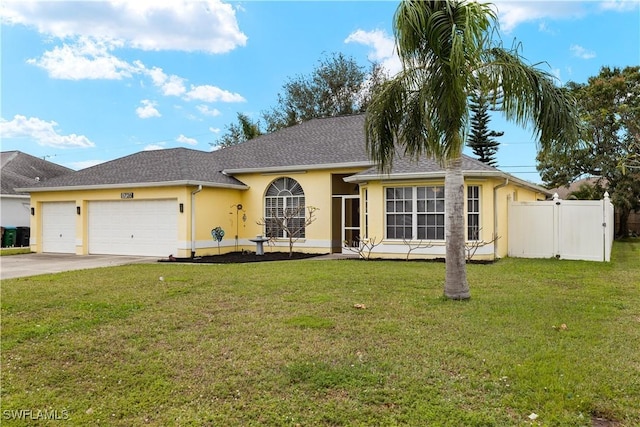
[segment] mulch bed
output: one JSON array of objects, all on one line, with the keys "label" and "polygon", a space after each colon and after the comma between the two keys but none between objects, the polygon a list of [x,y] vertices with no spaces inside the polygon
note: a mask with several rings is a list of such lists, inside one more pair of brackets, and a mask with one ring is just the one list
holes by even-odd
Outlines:
[{"label": "mulch bed", "polygon": [[253,252],[243,251],[245,252],[233,252],[219,255],[203,256],[197,256],[193,258],[179,258],[173,257],[159,260],[159,262],[172,262],[195,263],[241,263],[260,262],[307,259],[324,255],[325,254],[314,254],[294,252],[291,255],[287,252],[265,252],[264,255],[257,255]]},{"label": "mulch bed", "polygon": [[[229,263],[241,263],[298,260],[322,256],[328,254],[317,254],[294,252],[290,256],[288,252],[267,252],[259,256],[250,251],[243,251],[241,252],[233,252],[219,255],[199,256],[192,258],[183,258],[171,257],[158,260],[158,262],[204,263],[224,264]],[[428,262],[445,263],[444,258],[427,259],[417,258],[412,258],[408,261],[404,258],[390,259],[372,258],[367,261],[385,261],[408,262]],[[494,260],[472,260],[467,262],[471,264],[491,264],[497,262]]]}]

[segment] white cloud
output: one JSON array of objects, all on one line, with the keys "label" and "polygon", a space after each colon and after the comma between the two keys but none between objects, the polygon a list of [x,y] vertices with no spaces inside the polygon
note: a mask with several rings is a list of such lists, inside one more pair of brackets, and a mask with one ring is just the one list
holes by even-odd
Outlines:
[{"label": "white cloud", "polygon": [[86,36],[99,40],[120,40],[128,47],[146,50],[156,50],[201,51],[214,54],[227,52],[246,44],[247,36],[240,31],[233,7],[218,0],[191,1],[187,0],[141,0],[81,1],[10,1],[4,1],[0,12],[5,23],[12,24],[20,24],[36,28],[40,33],[60,39],[73,38],[80,36]]},{"label": "white cloud", "polygon": [[207,105],[201,104],[203,105],[199,105],[196,107],[200,113],[206,116],[208,116],[215,117],[220,115],[222,113],[217,109],[210,109]]},{"label": "white cloud", "polygon": [[162,92],[165,96],[179,96],[186,92],[185,83],[186,79],[180,77],[175,75],[166,75],[160,67],[154,67],[151,69],[145,69],[146,73],[150,76],[155,86],[160,88]]},{"label": "white cloud", "polygon": [[527,22],[534,22],[541,19],[548,18],[554,19],[565,18],[575,18],[584,15],[585,11],[581,2],[571,1],[525,1],[503,0],[494,0],[493,2],[498,11],[498,17],[501,31],[508,34],[516,27],[521,24]]},{"label": "white cloud", "polygon": [[540,32],[549,34],[554,35],[556,34],[556,31],[549,27],[546,22],[542,21],[544,22],[540,22],[538,26],[538,31]]},{"label": "white cloud", "polygon": [[572,55],[578,57],[582,59],[591,59],[596,57],[596,53],[593,51],[587,49],[579,45],[571,45],[570,48]]},{"label": "white cloud", "polygon": [[111,41],[98,41],[83,37],[71,44],[64,44],[44,53],[40,58],[27,59],[27,63],[35,65],[46,70],[51,78],[74,80],[87,79],[119,79],[131,77],[133,73],[137,72],[135,67],[116,57],[111,52],[121,44]]},{"label": "white cloud", "polygon": [[[60,39],[62,43],[43,53],[40,57],[28,59],[28,63],[45,69],[51,78],[72,80],[91,79],[119,80],[141,75],[147,76],[164,96],[182,96],[186,100],[198,100],[208,102],[245,102],[242,96],[211,85],[192,86],[187,92],[186,78],[166,73],[159,67],[148,68],[139,60],[128,62],[117,57],[114,52],[118,49],[201,51],[209,53],[223,53],[244,45],[247,38],[239,29],[233,7],[218,0],[191,1],[187,0],[115,0],[95,2],[9,0],[2,3],[0,10],[3,25],[23,25],[35,28],[50,39]],[[145,117],[160,116],[149,109],[138,109]]]},{"label": "white cloud", "polygon": [[136,109],[136,113],[140,118],[144,119],[154,117],[161,117],[161,115],[156,108],[157,103],[146,99],[141,101],[141,106]]},{"label": "white cloud", "polygon": [[181,134],[176,140],[177,142],[189,145],[197,145],[198,143],[198,141],[196,139],[187,137]]},{"label": "white cloud", "polygon": [[402,68],[401,62],[395,50],[395,39],[382,30],[366,31],[359,29],[352,33],[345,39],[344,43],[359,43],[372,48],[368,56],[371,61],[381,64],[386,71],[391,75],[397,74]]},{"label": "white cloud", "polygon": [[159,144],[149,144],[143,148],[143,151],[146,151],[161,150],[166,148],[163,145]]},{"label": "white cloud", "polygon": [[211,85],[203,85],[197,86],[191,85],[190,91],[185,94],[185,99],[190,100],[197,100],[207,102],[244,102],[247,100],[239,94],[230,92]]},{"label": "white cloud", "polygon": [[35,140],[39,145],[57,148],[86,148],[95,146],[96,145],[85,136],[75,134],[63,135],[59,134],[57,128],[59,124],[54,121],[47,122],[38,118],[15,115],[11,122],[0,118],[0,136],[3,138],[27,138]]},{"label": "white cloud", "polygon": [[221,130],[222,129],[218,128],[209,127],[209,131],[211,131],[213,133],[217,134],[221,132]]},{"label": "white cloud", "polygon": [[640,7],[640,1],[636,0],[605,0],[600,3],[601,9],[608,10],[612,10],[621,12],[630,11],[636,9]]}]

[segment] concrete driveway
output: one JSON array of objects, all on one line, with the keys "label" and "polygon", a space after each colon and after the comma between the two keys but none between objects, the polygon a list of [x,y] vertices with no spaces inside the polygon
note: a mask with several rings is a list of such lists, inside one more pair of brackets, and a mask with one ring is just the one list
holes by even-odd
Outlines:
[{"label": "concrete driveway", "polygon": [[159,257],[125,256],[99,255],[92,255],[80,256],[69,254],[50,254],[34,253],[30,254],[5,256],[0,257],[0,279],[5,279],[31,276],[50,273],[56,273],[66,271],[106,267],[137,263],[144,263],[157,262]]}]

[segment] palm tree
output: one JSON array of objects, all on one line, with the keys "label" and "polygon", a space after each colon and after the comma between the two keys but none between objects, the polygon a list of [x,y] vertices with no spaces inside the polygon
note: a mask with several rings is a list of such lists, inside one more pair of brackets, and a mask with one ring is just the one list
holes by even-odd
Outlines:
[{"label": "palm tree", "polygon": [[391,170],[394,155],[398,151],[414,158],[428,156],[440,161],[445,169],[446,263],[445,296],[452,299],[466,299],[470,297],[466,273],[464,242],[464,180],[462,170],[462,153],[468,131],[470,97],[481,76],[489,92],[500,95],[491,99],[492,109],[501,111],[506,118],[520,125],[531,124],[542,150],[554,149],[559,144],[577,142],[578,126],[575,103],[566,90],[556,86],[550,74],[525,63],[516,49],[507,50],[491,38],[495,33],[497,18],[491,5],[461,0],[402,1],[394,16],[394,30],[398,52],[403,62],[403,70],[381,86],[368,107],[365,128],[368,154],[384,172]]}]

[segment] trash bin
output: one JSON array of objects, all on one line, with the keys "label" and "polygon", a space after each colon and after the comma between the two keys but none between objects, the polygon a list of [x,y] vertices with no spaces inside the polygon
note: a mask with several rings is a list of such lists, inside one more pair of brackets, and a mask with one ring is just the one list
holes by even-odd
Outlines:
[{"label": "trash bin", "polygon": [[17,231],[16,227],[6,226],[4,228],[4,234],[2,238],[2,247],[14,247],[16,243],[16,237]]},{"label": "trash bin", "polygon": [[21,227],[17,227],[16,240],[16,246],[23,247],[29,247],[30,245],[30,227],[23,226]]}]

